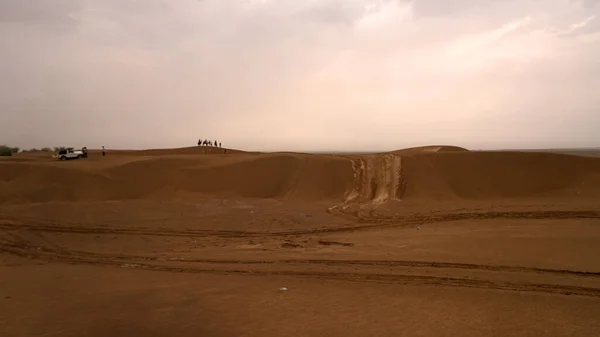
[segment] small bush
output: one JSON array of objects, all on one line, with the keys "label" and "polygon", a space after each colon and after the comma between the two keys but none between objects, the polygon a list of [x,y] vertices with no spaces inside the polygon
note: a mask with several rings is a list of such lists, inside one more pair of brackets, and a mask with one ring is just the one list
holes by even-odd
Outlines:
[{"label": "small bush", "polygon": [[43,152],[50,152],[54,151],[52,149],[48,147],[45,147],[40,150]]},{"label": "small bush", "polygon": [[13,148],[9,147],[5,145],[0,145],[0,156],[12,156],[13,152]]}]

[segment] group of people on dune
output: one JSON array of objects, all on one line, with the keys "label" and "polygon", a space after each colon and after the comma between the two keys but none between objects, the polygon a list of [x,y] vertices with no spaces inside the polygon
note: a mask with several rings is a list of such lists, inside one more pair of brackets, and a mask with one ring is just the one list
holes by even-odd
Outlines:
[{"label": "group of people on dune", "polygon": [[206,140],[199,139],[197,144],[199,145],[197,146],[208,146],[221,147],[221,143],[216,141],[216,139],[214,142],[210,140],[204,139]]}]

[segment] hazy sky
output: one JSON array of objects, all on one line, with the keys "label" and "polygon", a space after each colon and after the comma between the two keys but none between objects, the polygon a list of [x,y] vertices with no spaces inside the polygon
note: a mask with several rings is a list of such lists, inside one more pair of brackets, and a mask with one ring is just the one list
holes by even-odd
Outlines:
[{"label": "hazy sky", "polygon": [[600,146],[600,0],[415,0],[411,1],[337,0],[0,0],[0,142],[28,148],[57,145],[120,148],[180,147],[194,145],[199,137],[221,140],[228,147],[259,150],[381,150],[439,143],[481,148]]}]

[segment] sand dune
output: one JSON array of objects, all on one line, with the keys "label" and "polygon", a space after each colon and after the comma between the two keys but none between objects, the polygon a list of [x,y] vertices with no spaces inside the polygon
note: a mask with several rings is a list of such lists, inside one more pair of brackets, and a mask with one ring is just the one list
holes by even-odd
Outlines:
[{"label": "sand dune", "polygon": [[407,182],[406,197],[416,197],[428,199],[461,198],[471,199],[490,198],[558,196],[600,196],[600,161],[594,158],[590,158],[548,153],[490,152],[456,152],[454,153],[439,153],[423,155],[403,156],[403,171]]},{"label": "sand dune", "polygon": [[436,152],[466,152],[470,150],[460,147],[456,146],[444,145],[432,145],[428,146],[425,146],[408,148],[389,152],[398,155],[423,152],[423,153]]},{"label": "sand dune", "polygon": [[119,200],[128,199],[217,196],[259,198],[287,198],[307,200],[339,199],[352,184],[352,166],[349,160],[339,157],[280,154],[240,154],[232,156],[192,156],[188,155],[152,156],[143,155],[91,158],[77,161],[57,162],[0,162],[0,202],[33,202],[89,200]]},{"label": "sand dune", "polygon": [[[110,155],[131,156],[159,156],[182,155],[216,154],[231,154],[250,153],[241,150],[221,148],[209,146],[205,147],[194,146],[192,147],[165,149],[128,150],[108,150]],[[101,150],[97,149],[90,149],[91,154],[101,153]]]},{"label": "sand dune", "polygon": [[281,153],[271,154],[246,153],[230,150],[231,155],[204,155],[203,148],[198,147],[170,150],[110,151],[110,155],[103,158],[94,153],[89,159],[69,162],[20,160],[19,156],[0,162],[0,202],[11,203],[87,200],[104,200],[215,197],[275,198],[290,200],[329,200],[333,202],[381,204],[391,200],[424,200],[485,199],[518,197],[563,196],[600,196],[600,159],[547,153],[487,152],[470,152],[461,148],[434,146],[395,151],[387,154],[356,156],[317,155]]},{"label": "sand dune", "polygon": [[4,336],[62,336],[85,331],[90,336],[152,335],[157,336],[269,336],[290,335],[323,336],[486,335],[542,336],[553,330],[553,336],[597,336],[600,329],[600,269],[598,262],[600,235],[600,158],[533,152],[473,152],[451,146],[431,146],[376,154],[328,155],[288,153],[255,153],[199,147],[169,150],[109,151],[106,157],[93,150],[87,159],[60,162],[43,153],[22,154],[0,160],[0,280]]}]

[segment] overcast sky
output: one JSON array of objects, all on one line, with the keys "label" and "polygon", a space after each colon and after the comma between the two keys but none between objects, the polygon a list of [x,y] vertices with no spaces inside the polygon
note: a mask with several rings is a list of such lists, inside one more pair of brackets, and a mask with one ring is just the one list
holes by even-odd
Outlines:
[{"label": "overcast sky", "polygon": [[600,146],[600,3],[596,0],[421,0],[407,1],[339,0],[0,0],[0,142],[27,148],[60,145],[117,148],[146,148],[192,146],[199,137],[219,140],[228,147],[256,150],[382,150],[429,144],[452,144],[475,149]]}]

